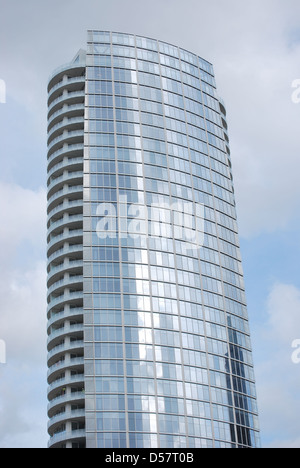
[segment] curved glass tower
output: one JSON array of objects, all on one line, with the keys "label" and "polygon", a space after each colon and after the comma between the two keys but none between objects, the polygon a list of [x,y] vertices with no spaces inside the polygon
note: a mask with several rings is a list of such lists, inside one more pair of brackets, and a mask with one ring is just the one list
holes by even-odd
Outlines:
[{"label": "curved glass tower", "polygon": [[217,93],[212,65],[194,54],[169,44],[138,36],[89,30],[86,57],[82,50],[72,63],[58,69],[49,80],[48,199],[48,220],[49,420],[50,448],[129,448],[259,447],[259,435],[254,375],[242,269],[240,255],[225,108]]}]

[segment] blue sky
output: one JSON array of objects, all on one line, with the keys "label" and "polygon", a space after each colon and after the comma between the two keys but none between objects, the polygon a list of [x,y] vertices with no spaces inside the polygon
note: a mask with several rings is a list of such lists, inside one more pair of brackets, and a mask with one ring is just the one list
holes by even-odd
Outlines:
[{"label": "blue sky", "polygon": [[0,0],[0,78],[6,81],[7,95],[6,104],[0,104],[0,211],[1,215],[0,238],[3,248],[0,253],[0,337],[7,343],[7,365],[0,365],[0,447],[46,447],[47,441],[45,342],[46,318],[45,226],[46,186],[46,132],[47,80],[52,70],[73,58],[79,48],[84,47],[87,29],[99,29],[129,32],[157,38],[180,46],[201,55],[214,64],[218,89],[227,106],[229,129],[243,261],[254,355],[263,447],[300,447],[300,429],[297,416],[300,410],[300,366],[291,362],[292,341],[300,337],[300,281],[299,277],[300,231],[299,137],[300,105],[292,102],[292,82],[300,77],[300,5],[298,0],[254,0],[250,2],[214,0],[154,0],[150,3],[143,0],[87,0],[83,3],[79,0]]}]

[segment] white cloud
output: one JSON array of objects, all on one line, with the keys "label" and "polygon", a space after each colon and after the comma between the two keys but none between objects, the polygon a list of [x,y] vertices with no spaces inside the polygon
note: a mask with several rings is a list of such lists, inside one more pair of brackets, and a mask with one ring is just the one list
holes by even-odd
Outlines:
[{"label": "white cloud", "polygon": [[5,261],[11,261],[12,253],[16,252],[17,248],[22,242],[27,241],[36,246],[40,247],[45,244],[46,228],[46,191],[43,187],[36,191],[27,189],[15,184],[11,184],[0,182],[0,198],[1,202],[0,209],[1,224],[0,225],[0,239],[1,245],[5,246],[5,249],[1,249],[0,258],[1,262]]},{"label": "white cloud", "polygon": [[14,448],[45,445],[46,435],[46,359],[47,355],[46,348],[47,335],[46,330],[46,263],[41,257],[46,237],[46,212],[45,193],[42,189],[36,192],[14,185],[0,183],[1,215],[0,241],[3,248],[0,253],[1,270],[0,275],[0,338],[6,342],[6,365],[0,365],[0,447]]},{"label": "white cloud", "polygon": [[[300,121],[300,106],[292,102],[292,82],[300,76],[299,58],[300,52],[299,42],[291,46],[288,33],[295,10],[299,10],[299,5],[294,8],[287,8],[285,3],[277,4],[272,8],[269,2],[261,2],[256,11],[252,3],[244,6],[248,18],[241,16],[239,35],[233,47],[234,36],[227,36],[228,43],[221,49],[220,53],[216,52],[215,67],[219,92],[225,100],[227,106],[231,151],[233,163],[233,170],[241,233],[246,237],[287,228],[297,214],[297,202],[300,192],[297,175],[300,171],[298,130]],[[272,21],[267,20],[271,13]],[[232,21],[237,19],[234,14]]]},{"label": "white cloud", "polygon": [[41,358],[40,347],[44,344],[46,321],[46,263],[41,258],[40,253],[45,251],[46,233],[46,199],[45,190],[42,189],[36,192],[14,185],[0,183],[0,198],[2,202],[0,210],[1,221],[0,234],[0,244],[5,247],[0,251],[0,260],[2,267],[0,274],[0,338],[5,340],[7,345],[7,351],[11,356],[24,358],[29,355],[32,359]]},{"label": "white cloud", "polygon": [[16,359],[26,364],[31,364],[46,362],[46,310],[47,306],[46,299],[46,262],[41,262],[34,265],[31,270],[25,271],[19,270],[5,271],[0,273],[0,301],[1,305],[0,320],[0,337],[5,341],[6,345],[7,361],[11,359]]},{"label": "white cloud", "polygon": [[295,286],[291,284],[283,284],[279,283],[274,285],[273,289],[269,295],[267,304],[268,308],[270,331],[269,329],[270,336],[274,335],[274,337],[278,342],[284,345],[291,346],[292,341],[296,339],[300,339],[300,290]]},{"label": "white cloud", "polygon": [[293,285],[277,283],[273,287],[268,297],[267,306],[268,319],[261,329],[259,337],[256,337],[256,353],[260,358],[256,365],[257,388],[262,434],[263,438],[268,435],[267,445],[271,447],[282,446],[291,447],[296,445],[300,448],[298,415],[300,410],[300,402],[299,398],[300,386],[299,373],[300,367],[292,362],[292,341],[300,337],[300,290]]},{"label": "white cloud", "polygon": [[4,366],[0,366],[0,448],[45,448],[47,445],[47,411],[45,370],[41,367],[37,366],[24,366],[19,362],[9,359],[9,362]]}]

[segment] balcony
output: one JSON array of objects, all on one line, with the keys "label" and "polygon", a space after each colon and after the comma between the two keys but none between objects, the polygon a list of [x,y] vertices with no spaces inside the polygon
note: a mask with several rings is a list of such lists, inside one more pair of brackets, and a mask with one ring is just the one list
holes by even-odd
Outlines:
[{"label": "balcony", "polygon": [[61,345],[55,346],[52,350],[48,352],[48,366],[51,367],[55,361],[56,360],[60,357],[62,357],[68,352],[78,352],[83,351],[84,345],[84,341],[82,340],[76,340],[78,341],[73,341],[69,343],[65,343]]},{"label": "balcony", "polygon": [[55,165],[61,162],[66,157],[81,157],[83,161],[83,155],[84,147],[83,143],[79,143],[78,145],[77,143],[75,144],[64,145],[64,147],[59,149],[53,153],[48,158],[48,172]]},{"label": "balcony", "polygon": [[75,226],[82,229],[83,221],[83,215],[81,214],[73,214],[75,215],[71,215],[65,216],[57,221],[52,223],[51,224],[47,232],[47,236],[55,235],[55,231],[66,227],[73,228],[73,230]]},{"label": "balcony", "polygon": [[74,308],[72,309],[68,309],[67,311],[63,311],[58,313],[55,313],[51,315],[48,321],[48,333],[50,333],[50,327],[54,325],[57,326],[62,325],[65,321],[66,320],[77,319],[77,320],[82,317],[83,317],[83,308]]},{"label": "balcony", "polygon": [[65,171],[62,175],[54,179],[52,179],[48,186],[48,197],[52,198],[51,197],[53,193],[54,194],[58,192],[62,189],[63,189],[65,185],[70,184],[75,185],[84,183],[83,182],[83,172],[81,171]]},{"label": "balcony", "polygon": [[74,335],[78,336],[83,334],[83,322],[78,324],[68,325],[64,326],[56,330],[51,330],[51,332],[49,336],[48,335],[47,343],[50,349],[49,345],[54,346],[63,339],[65,339],[67,336],[72,337]]},{"label": "balcony", "polygon": [[67,431],[56,434],[51,437],[49,442],[48,443],[48,448],[55,448],[55,445],[61,444],[62,442],[73,441],[82,441],[86,436],[85,428],[81,430],[71,431],[67,432]]},{"label": "balcony", "polygon": [[70,288],[78,285],[82,287],[83,281],[83,276],[81,275],[76,275],[74,276],[70,276],[54,283],[48,289],[48,296],[49,298],[52,293],[58,293],[63,291],[67,288],[71,289]]},{"label": "balcony", "polygon": [[48,312],[49,312],[54,308],[60,306],[58,307],[62,307],[67,304],[74,305],[74,304],[78,305],[78,302],[83,302],[83,291],[77,291],[75,292],[71,292],[63,294],[60,296],[56,298],[51,299],[48,305],[47,313]]},{"label": "balcony", "polygon": [[67,370],[71,370],[82,371],[84,364],[84,358],[83,356],[70,359],[72,358],[67,359],[67,358],[60,361],[58,361],[49,367],[47,375],[48,377],[48,382],[51,378],[51,382],[52,381],[59,377],[59,375],[63,372]]},{"label": "balcony", "polygon": [[83,216],[82,214],[83,210],[83,200],[84,199],[80,198],[79,199],[70,201],[66,200],[65,200],[57,206],[52,209],[49,213],[48,218],[48,225],[54,217],[59,218],[62,214],[66,213],[71,214],[80,214]]},{"label": "balcony", "polygon": [[63,131],[67,130],[83,130],[84,124],[84,120],[82,116],[77,117],[69,118],[66,117],[58,122],[58,123],[54,125],[48,133],[48,145],[50,144],[52,140],[58,137]]},{"label": "balcony", "polygon": [[83,143],[84,135],[84,130],[82,129],[76,129],[78,130],[68,131],[66,130],[61,134],[52,140],[51,141],[48,145],[48,157],[51,157],[50,156],[61,148],[63,144],[67,144],[69,145],[74,144],[78,144]]},{"label": "balcony", "polygon": [[66,411],[56,415],[51,418],[48,422],[48,429],[49,433],[54,431],[56,426],[60,425],[62,423],[69,421],[75,422],[84,420],[85,416],[85,409],[81,409],[77,410],[71,411]]},{"label": "balcony", "polygon": [[49,78],[48,91],[48,93],[51,93],[51,91],[56,85],[60,83],[65,75],[66,75],[70,78],[85,75],[85,69],[86,65],[84,61],[80,62],[82,61],[78,62],[68,63],[58,68],[53,72]]},{"label": "balcony", "polygon": [[61,275],[66,273],[73,274],[81,272],[82,275],[83,267],[83,261],[81,260],[67,260],[56,266],[57,267],[52,267],[49,273],[48,272],[47,283],[47,284],[49,288],[52,284],[56,282]]},{"label": "balcony", "polygon": [[85,104],[81,103],[80,104],[70,105],[65,105],[61,108],[59,109],[51,115],[48,120],[48,132],[50,132],[53,126],[54,126],[59,123],[59,121],[65,117],[71,118],[72,117],[80,117],[83,122],[84,116],[84,105]]},{"label": "balcony", "polygon": [[70,246],[65,246],[55,251],[53,254],[49,255],[48,260],[48,265],[54,261],[60,262],[66,257],[76,259],[82,259],[83,253],[83,245],[82,243],[78,243]]},{"label": "balcony", "polygon": [[49,90],[48,97],[48,106],[59,96],[64,89],[66,89],[71,92],[85,86],[85,76],[84,75],[80,76],[69,77],[60,81]]},{"label": "balcony", "polygon": [[82,391],[78,392],[67,393],[59,396],[50,401],[48,405],[48,413],[49,417],[55,413],[55,409],[57,411],[58,408],[69,403],[81,403],[83,402],[85,398],[85,393],[83,389]]},{"label": "balcony", "polygon": [[81,194],[83,199],[83,185],[73,185],[75,186],[70,186],[63,188],[52,195],[48,200],[48,213],[49,213],[51,209],[57,205],[58,203],[64,201],[62,200],[67,197],[68,199],[73,198],[77,198]]},{"label": "balcony", "polygon": [[52,401],[58,391],[71,385],[78,384],[83,384],[84,382],[84,372],[74,375],[57,379],[49,379],[48,392],[48,397],[49,401]]},{"label": "balcony", "polygon": [[82,241],[83,237],[83,230],[81,229],[77,229],[71,230],[67,228],[66,227],[65,232],[52,237],[50,241],[48,241],[48,250],[47,248],[48,255],[51,255],[54,250],[57,250],[63,246],[66,242],[71,241],[76,241],[76,243]]},{"label": "balcony", "polygon": [[75,171],[80,169],[83,173],[82,167],[83,169],[83,158],[79,157],[75,158],[67,158],[53,166],[48,172],[48,184],[50,183],[51,179],[54,175],[58,176],[64,172],[64,170]]},{"label": "balcony", "polygon": [[71,105],[80,104],[80,102],[83,106],[85,97],[85,93],[84,89],[79,91],[69,92],[64,93],[53,101],[52,102],[49,106],[48,109],[48,119],[50,118],[53,113],[57,111],[61,108],[63,104]]}]

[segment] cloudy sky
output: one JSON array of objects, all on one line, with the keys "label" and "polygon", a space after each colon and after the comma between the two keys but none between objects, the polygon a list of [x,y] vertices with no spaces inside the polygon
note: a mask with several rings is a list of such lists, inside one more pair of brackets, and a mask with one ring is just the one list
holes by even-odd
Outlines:
[{"label": "cloudy sky", "polygon": [[46,318],[45,217],[46,195],[46,125],[47,79],[53,69],[72,59],[78,49],[85,46],[87,29],[111,30],[140,34],[173,43],[202,56],[214,64],[219,94],[224,98],[227,107],[242,250],[255,361],[263,447],[300,447],[300,365],[292,362],[292,342],[300,337],[300,279],[299,274],[300,234],[300,144],[299,140],[300,104],[292,101],[292,83],[300,77],[300,0],[253,0],[249,2],[238,0],[84,0],[0,0],[0,79],[6,83],[6,103],[0,103],[0,154],[1,160],[0,183],[0,338],[7,344],[7,365],[0,365],[0,447],[46,447],[47,441],[45,342]]}]

